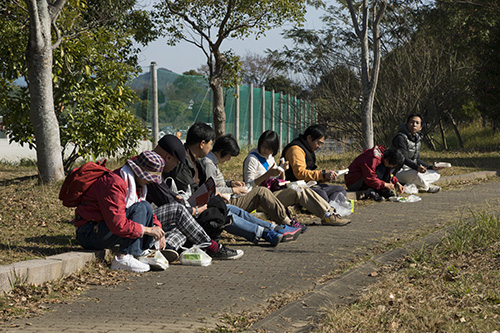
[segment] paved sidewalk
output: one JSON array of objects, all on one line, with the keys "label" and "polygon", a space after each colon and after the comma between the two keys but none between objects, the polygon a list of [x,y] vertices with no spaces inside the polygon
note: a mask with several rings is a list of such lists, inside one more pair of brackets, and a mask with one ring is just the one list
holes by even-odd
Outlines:
[{"label": "paved sidewalk", "polygon": [[[469,209],[486,209],[500,213],[500,182],[496,181],[468,186],[435,194],[424,194],[421,201],[416,203],[400,203],[386,202],[370,205],[356,210],[350,225],[343,227],[311,226],[296,242],[282,243],[276,248],[246,244],[238,247],[246,252],[242,259],[232,262],[216,261],[209,267],[197,267],[173,265],[164,272],[151,272],[140,275],[130,274],[130,282],[114,287],[93,287],[82,295],[79,300],[71,304],[53,305],[53,311],[39,317],[19,320],[9,324],[19,327],[0,326],[3,331],[44,332],[86,332],[90,331],[109,332],[151,331],[182,332],[191,332],[199,328],[215,328],[223,312],[253,311],[267,307],[272,296],[288,293],[304,293],[302,298],[256,324],[250,331],[260,328],[275,332],[296,331],[307,325],[325,302],[335,302],[341,292],[355,297],[356,289],[377,278],[367,277],[374,267],[362,266],[368,271],[357,270],[358,275],[346,273],[340,278],[321,284],[322,277],[348,263],[379,254],[386,244],[411,243],[430,233],[443,228],[448,224],[467,214]],[[381,259],[381,264],[402,255],[402,251],[394,250]],[[320,292],[323,298],[323,303],[308,302],[310,296]],[[340,279],[345,282],[343,288],[334,288]],[[286,312],[286,308],[295,310]]]}]

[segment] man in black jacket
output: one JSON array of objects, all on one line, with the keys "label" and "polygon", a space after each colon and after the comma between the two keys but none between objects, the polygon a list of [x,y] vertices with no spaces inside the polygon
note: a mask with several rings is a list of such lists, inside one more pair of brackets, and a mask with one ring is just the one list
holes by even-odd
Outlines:
[{"label": "man in black jacket", "polygon": [[421,144],[423,136],[420,132],[422,128],[422,116],[419,114],[412,114],[408,116],[406,123],[400,125],[398,132],[392,141],[391,147],[400,150],[403,154],[405,158],[404,164],[400,170],[395,175],[402,184],[415,184],[420,192],[436,193],[440,191],[440,187],[432,184],[440,178],[440,174],[437,170],[442,169],[428,164],[422,161],[419,156]]}]

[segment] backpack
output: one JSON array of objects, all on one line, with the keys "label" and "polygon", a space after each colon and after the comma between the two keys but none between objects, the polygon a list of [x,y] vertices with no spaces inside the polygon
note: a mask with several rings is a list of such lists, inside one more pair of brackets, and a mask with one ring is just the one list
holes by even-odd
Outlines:
[{"label": "backpack", "polygon": [[88,162],[81,166],[82,167],[74,168],[68,175],[62,185],[59,195],[59,199],[62,200],[62,204],[67,207],[77,207],[82,201],[82,197],[95,181],[102,176],[112,171],[105,167],[106,160],[95,162]]},{"label": "backpack", "polygon": [[210,238],[214,240],[218,240],[224,228],[232,223],[232,216],[227,216],[228,212],[227,207],[223,199],[219,195],[215,195],[207,204],[207,208],[196,220],[198,223],[204,230]]}]

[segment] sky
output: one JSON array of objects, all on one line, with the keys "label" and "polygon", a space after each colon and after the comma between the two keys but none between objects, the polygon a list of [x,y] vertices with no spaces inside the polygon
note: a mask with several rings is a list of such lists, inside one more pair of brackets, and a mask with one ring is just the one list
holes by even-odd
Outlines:
[{"label": "sky", "polygon": [[[148,71],[151,62],[156,62],[158,68],[165,68],[180,74],[191,69],[198,69],[201,65],[206,64],[206,58],[202,50],[191,44],[186,42],[181,42],[175,46],[168,46],[165,39],[159,39],[146,46],[139,54],[139,58],[140,66],[144,67],[143,71]],[[233,39],[222,42],[222,51],[232,49],[238,56],[243,56],[249,52],[264,55],[265,49],[281,49],[286,43],[291,47],[290,42],[284,39],[281,35],[282,31],[291,28],[293,24],[287,24],[279,28],[268,31],[264,36],[255,41],[255,36],[251,36],[244,40]],[[302,27],[309,29],[320,29],[322,26],[321,17],[323,11],[310,8],[306,14],[306,21]]]}]

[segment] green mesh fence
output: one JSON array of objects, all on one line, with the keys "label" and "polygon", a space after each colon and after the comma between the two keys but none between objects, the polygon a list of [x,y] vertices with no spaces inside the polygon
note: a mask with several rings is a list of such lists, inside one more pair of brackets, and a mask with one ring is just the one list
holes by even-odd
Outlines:
[{"label": "green mesh fence", "polygon": [[[309,125],[316,122],[314,108],[306,101],[302,101],[290,96],[274,92],[274,104],[273,100],[273,92],[267,91],[263,92],[262,88],[253,88],[251,92],[249,86],[244,85],[236,89],[224,89],[224,96],[226,119],[225,127],[226,133],[230,133],[236,136],[241,146],[251,145],[255,146],[261,133],[265,130],[274,129],[279,135],[283,146],[300,133]],[[160,68],[157,72],[158,102],[158,117],[160,134],[180,133],[183,140],[188,128],[196,121],[212,124],[212,95],[207,80],[202,76],[182,75]],[[144,73],[132,82],[131,87],[138,93],[139,101],[133,106],[136,116],[144,120],[149,128],[151,124],[151,76],[148,67],[143,69]],[[251,103],[253,106],[251,113],[250,109]]]}]

